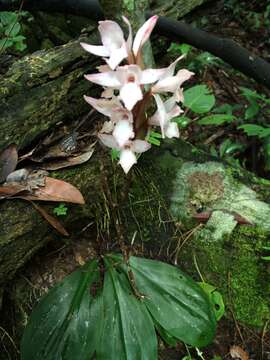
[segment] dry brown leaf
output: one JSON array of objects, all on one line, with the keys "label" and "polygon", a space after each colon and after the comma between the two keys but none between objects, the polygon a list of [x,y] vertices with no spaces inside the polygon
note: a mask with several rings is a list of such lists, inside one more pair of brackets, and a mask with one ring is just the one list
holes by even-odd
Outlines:
[{"label": "dry brown leaf", "polygon": [[0,183],[5,181],[8,175],[14,171],[17,165],[18,160],[18,156],[16,144],[11,144],[5,149],[1,152],[0,157]]},{"label": "dry brown leaf", "polygon": [[75,156],[71,156],[67,158],[63,159],[60,159],[52,161],[45,163],[42,164],[41,167],[46,170],[56,170],[68,167],[79,165],[84,163],[88,161],[91,157],[94,151],[94,150],[93,146],[90,146],[88,150],[84,151],[82,154]]},{"label": "dry brown leaf", "polygon": [[13,184],[2,186],[0,186],[0,199],[2,199],[9,198],[22,192],[28,189],[27,188],[25,185],[24,185],[13,183]]},{"label": "dry brown leaf", "polygon": [[[49,224],[61,234],[65,236],[69,236],[69,234],[60,222],[60,221],[51,215],[47,213],[47,211],[40,206],[31,201],[30,201],[35,209],[44,217]],[[27,200],[29,200],[24,197],[21,198]]]},{"label": "dry brown leaf", "polygon": [[240,346],[235,346],[237,345],[230,347],[230,354],[233,359],[248,360],[249,360],[249,356],[247,352],[243,350]]},{"label": "dry brown leaf", "polygon": [[78,189],[69,183],[64,181],[52,178],[45,176],[45,186],[33,191],[33,193],[25,196],[25,199],[30,200],[52,201],[59,202],[67,202],[79,204],[84,204],[85,202],[82,195]]}]

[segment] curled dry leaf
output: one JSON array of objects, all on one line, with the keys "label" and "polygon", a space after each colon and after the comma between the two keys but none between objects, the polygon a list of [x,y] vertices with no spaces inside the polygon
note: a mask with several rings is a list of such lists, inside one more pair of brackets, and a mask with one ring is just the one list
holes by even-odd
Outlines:
[{"label": "curled dry leaf", "polygon": [[248,360],[249,360],[249,356],[247,352],[243,350],[240,346],[232,346],[230,349],[230,354],[233,359]]},{"label": "curled dry leaf", "polygon": [[[59,220],[47,213],[47,211],[40,206],[31,201],[30,201],[35,209],[46,219],[49,224],[61,234],[65,236],[69,236],[69,234],[60,222]],[[27,198],[23,197],[21,198],[27,200]]]},{"label": "curled dry leaf", "polygon": [[12,196],[15,196],[22,192],[26,191],[27,189],[28,188],[24,185],[13,183],[13,184],[2,186],[0,186],[0,200],[3,199],[8,198],[12,198]]},{"label": "curled dry leaf", "polygon": [[82,154],[71,156],[64,159],[57,159],[53,161],[42,163],[41,167],[46,170],[56,170],[68,167],[79,165],[84,163],[88,161],[91,157],[94,151],[94,147],[95,143],[86,148]]},{"label": "curled dry leaf", "polygon": [[81,193],[78,189],[69,183],[64,181],[52,178],[45,176],[45,186],[39,188],[35,190],[30,194],[25,195],[25,199],[30,200],[52,201],[61,202],[67,202],[79,204],[84,204],[85,202]]},{"label": "curled dry leaf", "polygon": [[1,152],[0,157],[0,183],[5,181],[8,175],[14,171],[17,165],[18,160],[18,156],[16,144],[11,144],[5,149]]}]

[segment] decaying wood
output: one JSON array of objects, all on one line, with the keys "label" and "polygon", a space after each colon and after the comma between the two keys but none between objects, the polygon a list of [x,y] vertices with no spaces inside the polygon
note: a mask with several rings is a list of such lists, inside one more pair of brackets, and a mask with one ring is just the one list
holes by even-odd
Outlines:
[{"label": "decaying wood", "polygon": [[[96,32],[96,23],[92,23],[89,29],[89,36],[49,50],[39,51],[23,58],[12,65],[5,75],[0,76],[0,106],[1,110],[0,121],[0,150],[14,141],[20,149],[26,147],[41,136],[50,128],[62,122],[74,121],[90,107],[83,101],[83,94],[94,94],[93,90],[90,90],[90,83],[83,79],[83,75],[94,70],[100,59],[85,52],[79,45],[79,40],[97,44],[99,42]],[[157,9],[157,13],[165,14],[175,8],[175,14],[181,17],[195,7],[201,4],[203,0],[195,0],[191,1],[170,1],[168,6],[161,9],[159,1],[151,9]],[[186,11],[182,10],[186,7]]]}]

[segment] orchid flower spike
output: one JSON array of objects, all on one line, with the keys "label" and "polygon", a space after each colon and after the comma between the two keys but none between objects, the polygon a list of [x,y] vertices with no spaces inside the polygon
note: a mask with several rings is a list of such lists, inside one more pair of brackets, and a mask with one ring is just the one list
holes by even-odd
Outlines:
[{"label": "orchid flower spike", "polygon": [[[152,126],[159,126],[163,138],[179,137],[179,130],[176,122],[172,119],[183,112],[177,103],[184,102],[182,84],[194,74],[185,69],[181,69],[174,75],[176,66],[182,56],[166,68],[158,69],[144,69],[142,62],[142,53],[143,47],[149,37],[159,17],[153,16],[142,25],[136,34],[134,40],[130,23],[127,18],[123,17],[124,22],[128,25],[129,33],[126,41],[123,32],[119,25],[113,21],[108,20],[99,22],[99,29],[102,45],[90,45],[82,42],[82,47],[89,52],[103,57],[106,63],[98,67],[98,73],[85,75],[86,79],[103,87],[100,99],[88,96],[84,97],[87,103],[109,119],[102,124],[98,137],[103,145],[119,151],[119,162],[125,173],[128,173],[132,166],[137,163],[137,155],[150,149],[149,136]],[[148,114],[149,103],[153,97],[156,103],[157,109],[152,116]],[[162,97],[168,93],[172,95],[164,101]],[[122,64],[123,59],[126,63]]]}]

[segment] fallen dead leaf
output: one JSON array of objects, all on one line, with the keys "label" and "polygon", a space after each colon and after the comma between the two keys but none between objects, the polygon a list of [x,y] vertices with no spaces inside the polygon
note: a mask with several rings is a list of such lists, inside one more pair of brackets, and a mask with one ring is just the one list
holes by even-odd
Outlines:
[{"label": "fallen dead leaf", "polygon": [[45,176],[45,186],[34,190],[32,194],[25,195],[26,200],[37,200],[46,201],[67,202],[79,204],[84,204],[85,202],[83,197],[80,191],[75,187],[69,183],[64,181],[52,178]]},{"label": "fallen dead leaf", "polygon": [[[36,204],[32,201],[30,201],[34,208],[46,219],[49,224],[61,234],[65,236],[69,236],[69,234],[60,222],[60,221],[51,215],[44,209],[40,206]],[[24,197],[21,198],[27,200],[29,200]]]},{"label": "fallen dead leaf", "polygon": [[0,186],[0,200],[3,199],[7,198],[11,198],[11,197],[20,193],[27,190],[27,187],[24,185],[13,183],[13,184],[2,186]]},{"label": "fallen dead leaf", "polygon": [[243,350],[240,346],[235,346],[237,345],[230,347],[230,354],[233,359],[248,360],[249,360],[249,356],[247,352]]},{"label": "fallen dead leaf", "polygon": [[63,159],[59,159],[52,161],[46,163],[46,162],[41,165],[42,169],[49,170],[56,170],[64,168],[78,165],[82,164],[86,162],[91,158],[94,151],[94,145],[96,144],[93,144],[86,149],[85,149],[83,153],[76,156],[71,156]]}]

